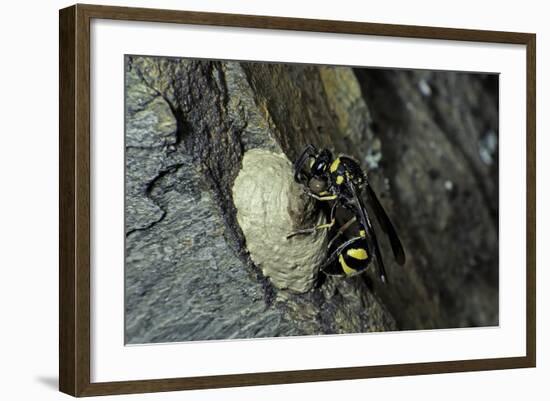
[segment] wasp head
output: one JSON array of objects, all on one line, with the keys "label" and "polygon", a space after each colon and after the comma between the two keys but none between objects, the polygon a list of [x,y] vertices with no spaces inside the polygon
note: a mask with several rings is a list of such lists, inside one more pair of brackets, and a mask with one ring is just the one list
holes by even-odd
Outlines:
[{"label": "wasp head", "polygon": [[332,161],[332,153],[326,149],[322,149],[318,154],[312,162],[310,170],[312,175],[317,178],[325,176],[327,172]]}]

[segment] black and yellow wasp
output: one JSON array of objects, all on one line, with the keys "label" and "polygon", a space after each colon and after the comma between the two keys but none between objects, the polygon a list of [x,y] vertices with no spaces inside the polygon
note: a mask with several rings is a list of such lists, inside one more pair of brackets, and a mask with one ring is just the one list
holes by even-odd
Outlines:
[{"label": "black and yellow wasp", "polygon": [[362,193],[365,189],[367,201],[373,210],[382,229],[388,236],[395,259],[401,266],[405,261],[405,252],[395,229],[358,163],[350,157],[341,155],[335,158],[328,149],[317,150],[313,145],[308,145],[294,164],[294,179],[304,185],[308,195],[320,201],[332,201],[329,223],[306,229],[299,230],[289,234],[287,239],[299,234],[312,233],[320,229],[331,229],[336,225],[337,215],[345,215],[344,224],[340,225],[328,244],[329,255],[320,269],[327,274],[351,276],[364,272],[372,261],[371,250],[373,251],[378,266],[381,282],[387,282],[387,276],[376,236],[366,207],[362,199]]}]

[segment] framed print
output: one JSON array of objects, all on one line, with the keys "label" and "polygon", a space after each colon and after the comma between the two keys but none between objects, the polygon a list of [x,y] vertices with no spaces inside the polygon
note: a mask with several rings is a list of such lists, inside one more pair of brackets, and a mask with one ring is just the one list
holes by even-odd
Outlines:
[{"label": "framed print", "polygon": [[535,367],[535,34],[84,5],[76,5],[60,11],[60,390],[74,396],[85,396],[531,367]]}]

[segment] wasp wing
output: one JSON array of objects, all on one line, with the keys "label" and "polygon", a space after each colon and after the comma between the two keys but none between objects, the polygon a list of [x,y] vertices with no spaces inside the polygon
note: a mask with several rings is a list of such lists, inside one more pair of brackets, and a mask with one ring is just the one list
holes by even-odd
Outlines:
[{"label": "wasp wing", "polygon": [[379,223],[381,227],[388,237],[391,245],[394,256],[398,264],[403,265],[406,259],[404,249],[397,233],[389,217],[377,197],[373,189],[367,181],[365,186],[367,198],[369,203],[372,207]]},{"label": "wasp wing", "polygon": [[381,253],[379,247],[377,239],[376,234],[369,219],[367,211],[363,202],[361,198],[358,193],[357,189],[353,183],[348,182],[347,186],[353,196],[353,199],[356,205],[361,222],[362,225],[365,229],[370,240],[371,240],[373,247],[379,270],[380,277],[382,282],[387,283],[387,276]]}]

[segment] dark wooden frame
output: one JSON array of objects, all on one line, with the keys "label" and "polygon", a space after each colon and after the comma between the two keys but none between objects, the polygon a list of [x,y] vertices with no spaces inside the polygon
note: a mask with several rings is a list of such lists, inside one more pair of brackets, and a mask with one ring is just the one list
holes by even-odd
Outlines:
[{"label": "dark wooden frame", "polygon": [[[76,5],[61,10],[59,15],[60,37],[60,99],[59,108],[60,130],[60,199],[59,203],[60,229],[59,348],[59,387],[61,391],[74,396],[83,396],[180,390],[365,378],[531,367],[536,365],[535,223],[536,209],[535,122],[536,34],[334,21],[180,11],[85,5]],[[516,44],[525,45],[527,50],[527,232],[526,281],[527,285],[526,356],[518,357],[324,369],[148,380],[90,383],[90,125],[90,22],[92,18],[194,24],[203,25],[355,34]]]}]

